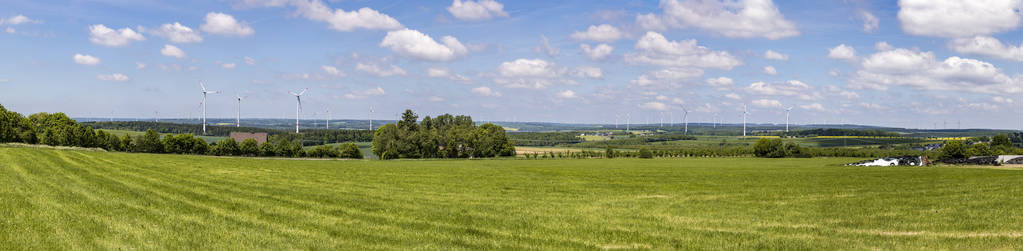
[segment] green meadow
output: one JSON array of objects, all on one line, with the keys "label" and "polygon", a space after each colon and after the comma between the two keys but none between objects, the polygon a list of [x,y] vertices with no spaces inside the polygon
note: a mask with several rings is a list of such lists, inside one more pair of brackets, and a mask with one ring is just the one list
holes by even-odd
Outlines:
[{"label": "green meadow", "polygon": [[460,160],[382,161],[354,160],[298,160],[138,154],[0,146],[0,250],[97,249],[645,249],[1023,249],[1023,170],[986,168],[936,167],[847,167],[841,165],[858,159],[817,159],[690,158],[680,159]]}]

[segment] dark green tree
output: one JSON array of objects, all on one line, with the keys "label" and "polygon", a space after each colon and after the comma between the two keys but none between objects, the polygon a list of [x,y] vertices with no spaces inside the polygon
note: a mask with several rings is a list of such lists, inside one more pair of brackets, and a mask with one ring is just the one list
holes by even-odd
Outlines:
[{"label": "dark green tree", "polygon": [[361,151],[356,144],[350,142],[348,143],[344,143],[339,146],[339,158],[358,159],[362,159],[363,156]]},{"label": "dark green tree", "polygon": [[254,139],[249,138],[242,141],[239,147],[240,149],[240,154],[243,156],[258,156],[260,153],[260,149],[258,145],[258,142]]},{"label": "dark green tree", "polygon": [[944,145],[941,150],[941,159],[945,160],[958,159],[962,159],[967,157],[967,148],[962,141],[953,140],[951,141],[946,141]]}]

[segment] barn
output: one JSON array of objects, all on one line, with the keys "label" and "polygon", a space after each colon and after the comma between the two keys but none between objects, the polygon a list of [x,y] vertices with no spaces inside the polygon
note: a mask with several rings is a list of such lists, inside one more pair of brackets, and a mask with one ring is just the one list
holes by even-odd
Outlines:
[{"label": "barn", "polygon": [[267,141],[268,137],[268,133],[257,133],[237,132],[230,132],[230,138],[233,138],[237,142],[241,142],[246,139],[256,139],[257,143],[261,145]]}]

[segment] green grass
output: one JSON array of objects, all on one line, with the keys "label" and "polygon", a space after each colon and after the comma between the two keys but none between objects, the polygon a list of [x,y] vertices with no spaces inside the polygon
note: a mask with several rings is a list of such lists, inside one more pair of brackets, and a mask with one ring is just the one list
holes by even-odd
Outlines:
[{"label": "green grass", "polygon": [[857,168],[837,165],[854,159],[750,159],[736,158],[694,159],[370,161],[291,160],[136,154],[0,147],[0,249],[382,249],[589,249],[612,248],[699,249],[1023,249],[1023,199],[1023,170],[938,167]]}]

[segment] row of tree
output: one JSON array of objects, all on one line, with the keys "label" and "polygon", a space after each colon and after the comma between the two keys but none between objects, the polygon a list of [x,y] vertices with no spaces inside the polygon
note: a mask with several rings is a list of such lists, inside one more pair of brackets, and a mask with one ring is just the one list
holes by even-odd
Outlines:
[{"label": "row of tree", "polygon": [[515,156],[514,143],[508,139],[503,128],[489,123],[477,126],[469,116],[444,114],[435,118],[425,117],[422,121],[418,121],[418,115],[407,109],[402,115],[402,119],[395,124],[387,124],[377,129],[374,135],[372,143],[372,152],[382,159],[413,158],[465,158],[507,156]]},{"label": "row of tree", "polygon": [[[300,133],[295,133],[291,130],[284,130],[249,127],[221,126],[208,126],[206,135],[213,136],[227,136],[232,132],[265,132],[272,137],[285,139],[300,142],[305,146],[349,142],[371,142],[374,131],[364,130],[340,129],[305,129]],[[135,131],[143,131],[151,129],[160,133],[201,135],[202,131],[200,126],[193,124],[181,124],[146,121],[116,121],[114,122],[82,122],[83,125],[98,129],[122,130]]]}]

